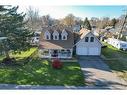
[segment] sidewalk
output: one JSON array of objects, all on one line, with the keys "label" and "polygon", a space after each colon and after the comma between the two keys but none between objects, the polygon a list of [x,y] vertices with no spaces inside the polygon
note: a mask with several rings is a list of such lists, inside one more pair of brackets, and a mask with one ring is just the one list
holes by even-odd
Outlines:
[{"label": "sidewalk", "polygon": [[127,87],[123,88],[114,88],[113,86],[107,87],[109,86],[48,86],[34,85],[23,85],[9,84],[0,84],[0,90],[3,90],[1,89],[6,90],[4,89],[9,90],[104,90],[102,89],[109,90],[124,90],[125,89],[126,91]]},{"label": "sidewalk", "polygon": [[[95,89],[97,90],[104,89],[108,89],[106,90],[110,89],[113,90],[111,89],[115,89],[112,87],[108,87],[94,86],[44,86],[30,85],[23,85],[9,84],[0,84],[0,89],[3,90],[1,89],[12,90],[90,90],[91,88],[91,90]],[[126,89],[127,89],[127,88],[123,88]]]}]

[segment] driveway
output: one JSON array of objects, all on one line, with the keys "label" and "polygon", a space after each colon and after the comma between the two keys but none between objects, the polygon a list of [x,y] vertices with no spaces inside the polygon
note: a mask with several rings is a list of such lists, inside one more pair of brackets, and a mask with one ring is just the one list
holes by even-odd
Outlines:
[{"label": "driveway", "polygon": [[102,88],[104,87],[114,89],[127,89],[127,83],[118,77],[117,76],[117,75],[110,70],[110,69],[99,56],[79,56],[78,59],[79,63],[81,67],[82,72],[83,71],[86,83],[88,87],[91,86],[96,87],[94,88],[98,87],[102,87]]}]

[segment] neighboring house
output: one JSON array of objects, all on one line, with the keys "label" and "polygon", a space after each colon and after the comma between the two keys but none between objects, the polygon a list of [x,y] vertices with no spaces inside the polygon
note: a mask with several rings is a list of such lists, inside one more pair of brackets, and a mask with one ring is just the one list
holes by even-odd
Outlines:
[{"label": "neighboring house", "polygon": [[77,55],[100,55],[101,53],[101,47],[102,45],[98,39],[92,32],[88,30],[83,28],[84,29],[82,29],[78,32],[71,32],[74,30],[70,30],[63,28],[65,29],[47,29],[42,31],[39,44],[39,56],[42,58],[72,58],[73,51],[75,51]]},{"label": "neighboring house", "polygon": [[74,43],[74,39],[73,32],[66,29],[47,29],[43,31],[42,32],[40,41],[40,45],[39,48],[40,48],[39,52],[39,56],[43,58],[72,58],[73,47]]},{"label": "neighboring house", "polygon": [[78,38],[76,45],[75,43],[76,49],[76,54],[79,55],[100,55],[101,53],[101,48],[102,44],[101,43],[98,39],[93,33],[92,31],[88,30],[87,30],[83,28],[83,29],[80,30],[80,34],[79,39]]},{"label": "neighboring house", "polygon": [[39,31],[35,31],[34,33],[34,37],[32,37],[31,44],[34,45],[38,45],[39,43],[40,36],[41,32]]},{"label": "neighboring house", "polygon": [[122,38],[124,35],[125,39],[124,41],[127,41],[127,31],[124,31],[121,35]]},{"label": "neighboring house", "polygon": [[81,28],[81,26],[79,25],[74,25],[73,28],[73,32],[79,32]]},{"label": "neighboring house", "polygon": [[93,29],[93,33],[95,36],[99,36],[99,32],[98,29]]},{"label": "neighboring house", "polygon": [[115,47],[119,49],[127,50],[127,42],[126,41],[122,41],[114,38],[108,38],[106,42],[109,44],[110,44]]}]

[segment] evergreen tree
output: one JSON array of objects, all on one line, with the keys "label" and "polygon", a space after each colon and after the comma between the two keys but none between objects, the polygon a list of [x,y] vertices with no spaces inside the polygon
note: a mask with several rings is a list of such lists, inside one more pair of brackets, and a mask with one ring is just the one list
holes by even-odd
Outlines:
[{"label": "evergreen tree", "polygon": [[91,30],[91,26],[89,21],[87,17],[86,16],[84,23],[83,22],[83,27],[89,30]]},{"label": "evergreen tree", "polygon": [[117,21],[114,17],[111,21],[110,25],[114,27],[115,27],[115,26],[117,22]]},{"label": "evergreen tree", "polygon": [[12,7],[8,6],[7,8],[4,6],[0,6],[0,28],[1,34],[3,37],[7,37],[7,39],[3,41],[2,46],[6,55],[6,58],[10,58],[9,53],[10,50],[15,52],[19,52],[25,50],[27,50],[29,48],[30,44],[29,40],[31,36],[31,32],[28,31],[25,26],[26,22],[24,22],[24,20],[25,14],[21,13],[19,13],[17,12],[18,8],[18,6],[16,7]]}]

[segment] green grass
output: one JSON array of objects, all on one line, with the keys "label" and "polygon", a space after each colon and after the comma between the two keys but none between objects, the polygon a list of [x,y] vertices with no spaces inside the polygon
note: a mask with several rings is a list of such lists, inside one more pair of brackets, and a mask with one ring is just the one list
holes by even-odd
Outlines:
[{"label": "green grass", "polygon": [[2,58],[6,57],[4,55],[0,55],[0,61],[4,59]]},{"label": "green grass", "polygon": [[103,44],[107,45],[107,48],[103,48],[102,50],[102,54],[106,57],[105,61],[113,71],[117,73],[118,75],[119,76],[125,80],[127,81],[127,52],[126,51],[122,51],[117,49],[116,48],[111,46],[111,45],[105,43]]},{"label": "green grass", "polygon": [[[13,57],[17,59],[15,60],[18,60],[23,59],[28,57],[34,52],[38,49],[34,47],[32,48],[29,49],[31,50],[23,51],[20,53],[15,53],[17,54],[11,53],[10,52],[10,57]],[[5,59],[5,55],[0,55],[0,59],[1,61],[4,57]]]},{"label": "green grass", "polygon": [[23,66],[4,66],[0,67],[0,83],[4,83],[17,84],[23,84],[40,85],[65,85],[63,86],[69,85],[80,86],[84,86],[84,77],[82,72],[78,63],[74,62],[64,62],[63,64],[63,68],[61,69],[53,69],[51,65],[51,62],[47,60],[43,60],[38,58],[34,58],[32,61],[27,64]]},{"label": "green grass", "polygon": [[31,50],[23,51],[20,53],[15,53],[17,54],[11,53],[10,52],[10,56],[16,58],[17,60],[26,58],[30,56],[31,54],[37,50],[37,48],[31,48],[29,49]]}]

